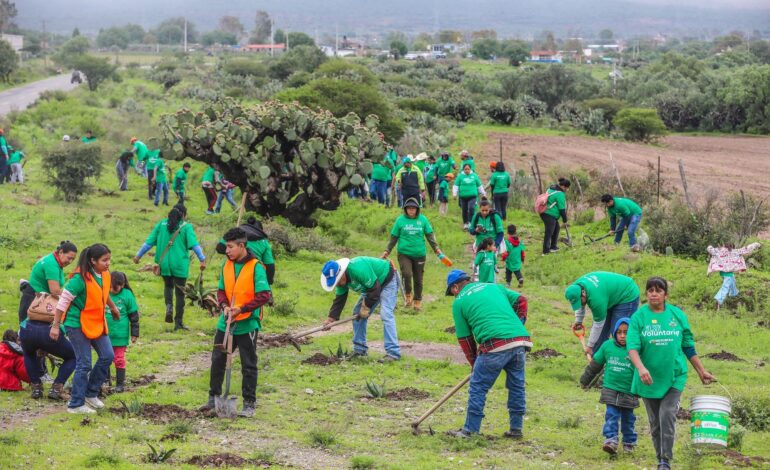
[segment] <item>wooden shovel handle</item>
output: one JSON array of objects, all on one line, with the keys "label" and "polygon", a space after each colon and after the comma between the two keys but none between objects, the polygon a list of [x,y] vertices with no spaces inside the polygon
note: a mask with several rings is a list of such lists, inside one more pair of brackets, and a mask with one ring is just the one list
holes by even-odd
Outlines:
[{"label": "wooden shovel handle", "polygon": [[358,318],[358,316],[354,316],[348,318],[339,320],[334,322],[327,325],[324,325],[307,330],[292,336],[294,340],[307,336],[314,333],[334,327],[345,323],[350,322]]},{"label": "wooden shovel handle", "polygon": [[448,392],[436,403],[427,411],[419,418],[412,423],[412,427],[416,428],[426,419],[432,414],[467,383],[470,381],[472,374],[470,374],[457,384]]}]

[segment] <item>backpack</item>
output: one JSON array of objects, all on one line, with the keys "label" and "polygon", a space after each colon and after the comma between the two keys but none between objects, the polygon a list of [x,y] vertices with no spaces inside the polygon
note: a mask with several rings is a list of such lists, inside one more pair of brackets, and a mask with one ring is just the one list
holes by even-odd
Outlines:
[{"label": "backpack", "polygon": [[555,206],[557,202],[555,202],[549,206],[548,203],[548,199],[552,192],[546,191],[546,192],[537,196],[535,201],[534,208],[536,213],[541,214],[545,213],[549,209]]},{"label": "backpack", "polygon": [[[492,224],[495,234],[498,232],[497,219],[495,216],[501,216],[495,209],[489,211],[489,216],[492,220]],[[477,212],[474,216],[471,222],[471,228],[475,228],[477,224],[480,214]],[[499,218],[502,219],[502,217]]]}]

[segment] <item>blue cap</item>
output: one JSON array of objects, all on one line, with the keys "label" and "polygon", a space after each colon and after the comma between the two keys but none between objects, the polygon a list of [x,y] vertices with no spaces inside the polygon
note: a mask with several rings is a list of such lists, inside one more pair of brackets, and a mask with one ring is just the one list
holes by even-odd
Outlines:
[{"label": "blue cap", "polygon": [[448,297],[452,295],[450,290],[453,285],[458,282],[466,280],[470,280],[470,276],[465,272],[458,269],[450,271],[447,278],[447,288],[445,293]]},{"label": "blue cap", "polygon": [[338,260],[331,260],[326,262],[323,266],[320,281],[323,289],[328,292],[332,291],[344,274],[350,261],[348,258],[343,258]]}]

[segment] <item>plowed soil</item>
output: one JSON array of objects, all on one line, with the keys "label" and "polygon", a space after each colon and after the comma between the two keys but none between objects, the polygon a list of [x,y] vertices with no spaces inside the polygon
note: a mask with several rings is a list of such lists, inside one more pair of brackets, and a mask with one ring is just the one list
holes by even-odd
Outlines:
[{"label": "plowed soil", "polygon": [[385,398],[390,400],[399,401],[418,400],[427,398],[431,395],[429,393],[416,389],[412,387],[408,387],[401,389],[388,392],[385,394]]},{"label": "plowed soil", "polygon": [[716,360],[735,362],[743,362],[743,360],[737,356],[729,352],[722,350],[721,352],[715,353],[706,354],[705,357]]},{"label": "plowed soil", "polygon": [[553,358],[561,356],[565,356],[554,349],[546,348],[530,353],[530,357],[534,359],[544,359]]},{"label": "plowed soil", "polygon": [[195,456],[186,461],[187,464],[205,468],[246,467],[244,466],[252,467],[269,468],[272,464],[266,461],[251,459],[246,459],[236,455],[228,453],[221,453],[204,456]]},{"label": "plowed soil", "polygon": [[[291,334],[283,333],[285,334],[270,334],[258,336],[258,340],[257,341],[258,347],[265,348],[275,348],[289,346],[291,345]],[[298,344],[303,345],[311,343],[308,337],[303,337],[295,340]]]},{"label": "plowed soil", "polygon": [[317,353],[313,355],[302,361],[303,364],[306,364],[322,366],[327,366],[337,364],[342,361],[335,356],[328,356],[321,353]]},{"label": "plowed soil", "polygon": [[[182,420],[205,416],[197,411],[189,410],[173,404],[161,404],[145,403],[142,410],[137,416],[147,419],[157,424],[167,424],[176,420]],[[126,411],[121,407],[113,407],[108,410],[113,413],[122,415]]]}]

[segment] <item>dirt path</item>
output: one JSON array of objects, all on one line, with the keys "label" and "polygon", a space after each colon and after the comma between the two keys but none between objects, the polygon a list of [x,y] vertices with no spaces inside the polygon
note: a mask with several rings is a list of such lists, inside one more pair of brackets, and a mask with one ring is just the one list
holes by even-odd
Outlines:
[{"label": "dirt path", "polygon": [[0,93],[0,116],[3,116],[12,111],[23,110],[35,102],[41,93],[48,90],[59,90],[68,91],[77,87],[77,84],[70,84],[70,74],[63,74],[34,82],[4,91]]},{"label": "dirt path", "polygon": [[499,139],[503,140],[504,162],[529,173],[531,156],[537,155],[544,180],[549,169],[555,167],[567,169],[581,167],[603,170],[610,167],[609,153],[612,153],[621,175],[646,175],[648,162],[657,164],[657,155],[661,156],[661,178],[674,187],[681,189],[678,160],[683,159],[689,188],[695,197],[702,197],[708,190],[733,191],[739,189],[764,197],[770,196],[770,182],[764,175],[770,174],[770,139],[763,137],[729,137],[670,136],[663,139],[659,147],[586,137],[570,136],[559,137],[514,135],[506,133],[490,133],[488,142],[478,149],[481,161],[486,161],[499,155]]},{"label": "dirt path", "polygon": [[[453,363],[458,364],[467,364],[467,360],[459,346],[441,343],[418,343],[399,341],[402,355],[412,357],[421,360],[448,360]],[[369,342],[370,354],[374,353],[385,354],[384,346],[382,341],[376,341],[374,342]]]}]

